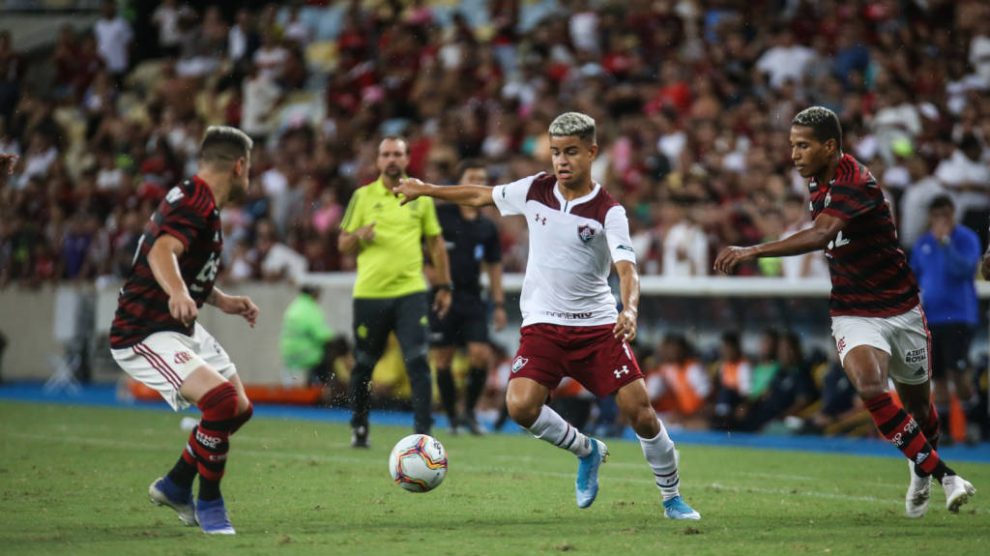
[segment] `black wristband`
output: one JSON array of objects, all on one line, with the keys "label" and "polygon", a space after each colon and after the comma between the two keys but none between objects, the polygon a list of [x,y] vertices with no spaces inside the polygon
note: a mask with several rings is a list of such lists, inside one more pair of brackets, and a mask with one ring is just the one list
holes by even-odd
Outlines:
[{"label": "black wristband", "polygon": [[435,289],[440,290],[445,290],[449,292],[453,292],[454,288],[453,284],[451,283],[446,283],[444,284],[440,284],[435,286]]}]

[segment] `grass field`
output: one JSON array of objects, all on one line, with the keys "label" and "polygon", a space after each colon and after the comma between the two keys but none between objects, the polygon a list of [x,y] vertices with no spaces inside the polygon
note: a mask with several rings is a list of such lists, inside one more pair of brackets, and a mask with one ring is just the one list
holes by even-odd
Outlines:
[{"label": "grass field", "polygon": [[961,463],[956,469],[983,490],[958,516],[947,513],[941,488],[936,489],[928,516],[916,522],[902,517],[907,468],[902,460],[734,448],[681,446],[682,493],[705,516],[702,522],[673,522],[663,519],[657,490],[637,444],[625,441],[610,442],[611,459],[602,469],[602,490],[593,508],[577,510],[573,490],[575,460],[571,455],[523,435],[500,435],[483,438],[450,437],[438,432],[449,453],[450,471],[443,486],[429,494],[409,494],[389,482],[386,461],[391,444],[409,431],[396,427],[373,427],[371,451],[351,450],[345,425],[257,418],[235,436],[223,488],[238,535],[224,538],[206,537],[195,528],[183,528],[170,510],[153,507],[146,499],[147,484],[170,467],[185,439],[177,416],[168,412],[0,402],[0,554],[429,554],[433,555],[578,553],[583,554],[872,554],[980,554],[990,541],[990,464]]}]

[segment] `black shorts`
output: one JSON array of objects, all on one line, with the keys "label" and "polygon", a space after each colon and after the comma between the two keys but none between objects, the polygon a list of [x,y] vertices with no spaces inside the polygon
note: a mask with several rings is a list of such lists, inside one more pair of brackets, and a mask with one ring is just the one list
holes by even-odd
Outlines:
[{"label": "black shorts", "polygon": [[973,326],[966,324],[942,324],[928,326],[932,336],[932,350],[933,376],[939,378],[945,377],[947,371],[966,372],[969,367],[968,356],[973,333]]},{"label": "black shorts", "polygon": [[480,296],[462,293],[454,291],[451,308],[444,319],[439,319],[435,313],[431,311],[430,316],[430,345],[437,347],[444,347],[453,346],[462,347],[469,343],[488,343],[488,312],[486,303]]}]

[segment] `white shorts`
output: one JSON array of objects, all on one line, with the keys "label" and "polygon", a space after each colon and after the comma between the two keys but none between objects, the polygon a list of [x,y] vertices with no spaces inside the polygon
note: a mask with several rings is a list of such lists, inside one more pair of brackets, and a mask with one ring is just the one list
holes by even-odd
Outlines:
[{"label": "white shorts", "polygon": [[845,356],[856,346],[867,345],[879,349],[890,355],[889,377],[896,382],[909,385],[921,384],[929,380],[931,373],[931,340],[922,307],[919,305],[905,313],[890,317],[837,316],[832,318],[832,332],[840,359],[843,364]]},{"label": "white shorts", "polygon": [[189,375],[199,367],[209,366],[229,381],[236,373],[236,368],[225,351],[214,338],[200,324],[196,323],[191,337],[179,332],[167,331],[154,333],[133,346],[121,349],[111,349],[112,355],[120,367],[132,377],[158,392],[177,411],[192,405],[179,394],[180,387]]}]

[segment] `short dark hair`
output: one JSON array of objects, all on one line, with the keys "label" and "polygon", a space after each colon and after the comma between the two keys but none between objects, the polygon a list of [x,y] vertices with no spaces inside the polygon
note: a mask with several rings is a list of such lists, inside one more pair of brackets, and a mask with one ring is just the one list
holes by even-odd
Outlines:
[{"label": "short dark hair", "polygon": [[482,160],[474,158],[468,158],[459,163],[456,169],[456,178],[459,182],[466,172],[473,169],[481,169],[487,171],[487,167]]},{"label": "short dark hair", "polygon": [[211,126],[206,130],[198,155],[198,160],[202,163],[212,164],[223,163],[233,164],[238,158],[247,158],[253,147],[253,140],[241,130],[230,126]]},{"label": "short dark hair", "polygon": [[792,125],[807,127],[811,129],[815,139],[823,143],[829,139],[834,139],[839,150],[843,149],[842,140],[842,131],[840,122],[838,116],[830,109],[820,106],[814,106],[805,109],[798,113],[792,120]]},{"label": "short dark hair", "polygon": [[949,195],[941,194],[935,197],[930,203],[928,208],[929,212],[946,208],[954,210],[955,206],[952,199]]}]

